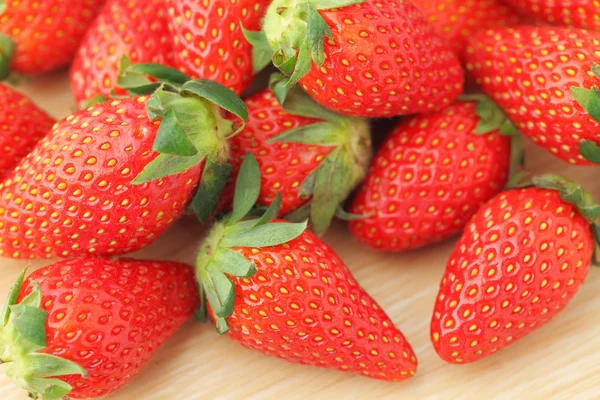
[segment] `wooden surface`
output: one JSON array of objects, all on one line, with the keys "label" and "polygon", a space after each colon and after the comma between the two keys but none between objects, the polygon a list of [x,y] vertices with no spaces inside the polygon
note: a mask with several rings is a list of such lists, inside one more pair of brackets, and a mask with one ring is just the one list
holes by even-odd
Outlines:
[{"label": "wooden surface", "polygon": [[[161,348],[143,372],[127,387],[106,399],[115,400],[143,399],[149,400],[216,399],[384,399],[600,399],[600,269],[592,269],[585,285],[564,312],[540,330],[492,357],[471,365],[457,366],[446,364],[436,355],[429,341],[429,324],[439,281],[455,241],[404,254],[378,254],[362,248],[354,242],[343,223],[338,223],[325,238],[338,251],[358,280],[386,311],[412,344],[419,360],[419,368],[415,377],[404,383],[386,383],[346,373],[296,365],[256,353],[216,334],[212,325],[202,325],[191,320]],[[195,250],[203,236],[203,228],[191,220],[182,220],[150,247],[133,255],[142,258],[157,258],[193,262]],[[38,103],[59,119],[74,110],[65,73],[36,80],[22,88]],[[528,168],[535,172],[554,171],[576,178],[600,199],[600,182],[597,178],[600,169],[570,167],[528,144]],[[0,259],[0,295],[2,301],[17,275],[28,262]],[[27,399],[26,394],[14,385],[2,374],[0,378],[0,400]],[[46,265],[48,261],[32,263],[34,267]]]}]

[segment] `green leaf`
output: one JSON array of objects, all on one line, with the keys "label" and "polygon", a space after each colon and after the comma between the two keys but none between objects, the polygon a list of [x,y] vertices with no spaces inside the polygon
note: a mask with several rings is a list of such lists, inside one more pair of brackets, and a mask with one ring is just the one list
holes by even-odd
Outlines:
[{"label": "green leaf", "polygon": [[348,6],[350,5],[363,3],[366,0],[308,0],[308,2],[314,7],[319,10],[326,10]]},{"label": "green leaf", "polygon": [[11,313],[10,318],[16,329],[16,330],[24,339],[40,348],[46,347],[46,341],[45,322],[47,317],[47,313],[43,309],[26,305],[18,304],[10,307]]},{"label": "green leaf", "polygon": [[84,377],[88,376],[87,371],[78,364],[72,361],[49,354],[37,353],[31,353],[23,357],[23,364],[26,365],[27,371],[27,375],[38,378],[51,377],[66,375],[80,375]]},{"label": "green leaf", "polygon": [[229,332],[229,326],[226,319],[224,318],[216,318],[215,320],[217,331],[221,335],[225,334]]},{"label": "green leaf", "polygon": [[318,122],[308,125],[306,125],[291,129],[267,140],[269,144],[276,142],[287,142],[307,144],[311,145],[330,146],[339,146],[344,138],[340,137],[339,128],[330,122]]},{"label": "green leaf", "polygon": [[263,225],[269,223],[278,216],[281,206],[281,202],[282,198],[280,192],[278,192],[275,198],[271,204],[264,212],[258,221],[255,226]]},{"label": "green leaf", "polygon": [[42,296],[42,292],[40,287],[38,283],[34,281],[29,282],[33,286],[33,290],[18,304],[22,305],[40,308]]},{"label": "green leaf", "polygon": [[600,79],[600,64],[594,62],[591,69],[593,73],[594,73],[596,77]]},{"label": "green leaf", "polygon": [[127,56],[123,55],[119,62],[119,74],[117,80],[117,86],[124,89],[132,89],[149,85],[153,83],[149,78],[142,74],[133,71],[133,63]]},{"label": "green leaf", "polygon": [[301,78],[307,74],[310,70],[312,65],[311,52],[311,47],[307,37],[301,45],[298,51],[297,59],[292,73],[288,79],[286,83],[286,87],[291,87],[297,84]]},{"label": "green leaf", "polygon": [[507,121],[507,117],[501,108],[494,102],[490,99],[486,97],[484,100],[480,101],[476,108],[475,113],[481,118],[476,127],[476,134],[480,135],[489,133],[501,129]]},{"label": "green leaf", "polygon": [[172,109],[165,114],[157,132],[155,140],[153,144],[153,150],[160,153],[181,156],[195,156],[198,152],[191,142],[188,136],[184,131],[178,119],[175,111]]},{"label": "green leaf", "polygon": [[597,223],[593,223],[592,225],[591,223],[592,228],[592,232],[594,239],[594,248],[592,262],[594,266],[599,267],[600,267],[600,255],[598,250],[598,245],[600,242],[600,227]]},{"label": "green leaf", "polygon": [[252,229],[246,231],[225,236],[221,241],[221,245],[225,247],[261,247],[274,246],[288,242],[298,237],[306,230],[307,222],[299,223],[294,223],[276,222],[258,226]]},{"label": "green leaf", "polygon": [[331,30],[323,18],[314,7],[308,7],[308,18],[307,22],[308,34],[308,41],[311,51],[311,55],[312,59],[317,66],[322,66],[325,60],[324,45],[324,37],[333,38]]},{"label": "green leaf", "polygon": [[310,217],[310,211],[311,205],[312,204],[308,203],[303,206],[285,215],[285,220],[294,223],[299,223],[305,221],[307,221]]},{"label": "green leaf", "polygon": [[249,31],[242,27],[243,33],[246,39],[253,47],[252,55],[253,67],[253,72],[257,73],[263,70],[266,66],[270,64],[273,53],[264,31],[253,32],[255,31]]},{"label": "green leaf", "polygon": [[361,220],[369,218],[373,215],[374,215],[374,211],[367,214],[361,215],[349,213],[344,210],[340,204],[337,209],[335,215],[337,218],[346,221],[350,221]]},{"label": "green leaf", "polygon": [[[182,93],[187,94],[193,94],[205,99],[239,117],[245,124],[248,119],[248,109],[242,100],[231,90],[216,82],[204,79],[200,79],[196,80],[190,81],[183,85],[182,89]],[[242,126],[238,131],[243,130],[243,124]]]},{"label": "green leaf", "polygon": [[180,86],[192,79],[187,75],[174,68],[159,64],[152,63],[133,64],[130,69],[132,72],[152,77],[162,82],[168,83],[176,86]]},{"label": "green leaf", "polygon": [[582,156],[587,160],[596,164],[600,164],[600,147],[595,142],[588,140],[584,140],[580,142],[579,149]]},{"label": "green leaf", "polygon": [[579,212],[591,223],[595,223],[600,217],[600,205],[595,203],[590,193],[586,191],[578,184],[558,175],[548,174],[532,178],[532,181],[535,186],[543,188],[556,190],[559,192],[561,199],[576,206]]},{"label": "green leaf", "polygon": [[133,181],[133,185],[140,185],[162,178],[184,172],[197,165],[205,158],[204,154],[199,153],[198,155],[188,157],[165,154],[160,154],[144,168],[144,169]]},{"label": "green leaf", "polygon": [[0,33],[0,80],[7,78],[11,72],[10,67],[16,48],[14,40],[6,34]]},{"label": "green leaf", "polygon": [[235,292],[233,284],[219,269],[217,265],[210,261],[203,272],[205,276],[203,277],[202,281],[205,286],[206,295],[215,316],[220,317],[225,317],[230,316],[233,310]]},{"label": "green leaf", "polygon": [[33,378],[27,381],[28,387],[32,389],[33,393],[40,395],[43,400],[47,400],[62,399],[66,397],[72,390],[72,386],[65,382],[59,379],[41,378]]},{"label": "green leaf", "polygon": [[0,319],[3,328],[8,323],[10,315],[10,306],[16,304],[17,299],[19,295],[21,289],[23,285],[24,279],[26,272],[26,268],[19,275],[15,283],[12,287],[3,306],[2,310],[0,314]]},{"label": "green leaf", "polygon": [[203,284],[200,283],[197,285],[198,287],[200,301],[200,305],[194,314],[196,319],[201,322],[207,322],[208,319],[207,302]]},{"label": "green leaf", "polygon": [[580,104],[583,109],[587,111],[592,118],[600,122],[600,92],[597,87],[592,88],[591,90],[583,88],[577,87],[571,87],[571,92],[576,101]]},{"label": "green leaf", "polygon": [[88,108],[105,102],[108,101],[108,98],[101,94],[92,97],[87,100],[80,102],[79,107],[81,109],[86,109]]},{"label": "green leaf", "polygon": [[301,185],[298,193],[298,197],[302,199],[306,199],[312,196],[314,192],[315,183],[318,171],[318,167],[308,175],[304,180]]},{"label": "green leaf", "polygon": [[286,112],[293,115],[319,119],[336,123],[341,124],[348,121],[352,121],[353,119],[349,117],[345,117],[317,104],[314,100],[299,87],[295,87],[287,91],[283,104],[280,102]]},{"label": "green leaf", "polygon": [[233,210],[229,224],[234,224],[244,218],[252,208],[256,202],[260,193],[261,177],[260,169],[257,161],[255,157],[252,153],[247,153],[244,157],[236,182],[235,192],[233,204]]},{"label": "green leaf", "polygon": [[223,247],[219,247],[213,257],[212,262],[217,265],[222,272],[229,275],[242,278],[246,278],[256,275],[257,270],[254,264],[239,253],[233,250]]},{"label": "green leaf", "polygon": [[272,73],[269,79],[269,88],[274,94],[277,99],[281,105],[285,104],[286,99],[288,94],[292,88],[286,87],[287,78],[280,73]]},{"label": "green leaf", "polygon": [[192,202],[192,207],[196,215],[200,221],[207,222],[215,211],[218,205],[220,196],[228,181],[232,168],[231,164],[219,164],[207,158],[203,171],[198,190]]},{"label": "green leaf", "polygon": [[319,168],[317,174],[311,202],[311,220],[314,230],[317,235],[321,235],[325,233],[331,223],[338,207],[345,198],[346,192],[345,188],[348,186],[352,179],[352,171],[349,169],[344,161],[344,155],[341,149],[335,149],[323,162]]}]

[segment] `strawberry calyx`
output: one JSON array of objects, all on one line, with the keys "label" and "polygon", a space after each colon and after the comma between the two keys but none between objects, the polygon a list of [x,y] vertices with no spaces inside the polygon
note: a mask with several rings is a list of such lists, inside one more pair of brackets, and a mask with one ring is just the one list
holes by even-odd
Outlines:
[{"label": "strawberry calyx", "polygon": [[366,176],[372,155],[370,128],[367,119],[340,115],[319,105],[297,86],[291,89],[285,87],[284,78],[278,74],[274,74],[271,78],[270,86],[285,111],[289,114],[322,120],[315,123],[288,130],[268,140],[268,143],[279,142],[289,142],[330,147],[334,148],[314,171],[300,184],[299,198],[310,198],[309,203],[288,215],[287,219],[294,221],[310,219],[313,229],[318,236],[324,234],[336,214],[340,215],[341,205]]},{"label": "strawberry calyx", "polygon": [[48,315],[41,307],[42,293],[38,284],[32,281],[33,291],[17,304],[17,300],[24,281],[25,271],[23,271],[10,291],[0,315],[0,361],[3,365],[8,376],[18,385],[28,391],[32,398],[55,399],[64,398],[72,389],[71,385],[56,377],[77,374],[87,378],[87,371],[75,362],[52,355],[38,352],[46,347],[46,322]]},{"label": "strawberry calyx", "polygon": [[[600,122],[600,89],[597,85],[589,89],[574,86],[570,88],[571,93],[580,106],[596,121]],[[587,140],[580,141],[579,149],[582,156],[587,160],[600,165],[600,146],[593,141]],[[596,78],[600,79],[600,64],[594,63],[591,69],[592,72]]]},{"label": "strawberry calyx", "polygon": [[[145,106],[150,120],[162,119],[152,149],[160,154],[145,167],[141,173],[134,179],[133,184],[140,185],[161,178],[183,172],[197,165],[204,163],[200,186],[191,205],[201,220],[206,221],[216,207],[219,196],[231,171],[228,139],[235,135],[243,129],[248,118],[248,110],[243,101],[231,90],[213,81],[202,79],[193,80],[176,69],[156,64],[133,64],[126,58],[122,58],[118,85],[132,95],[151,95]],[[235,115],[242,121],[238,129],[234,131],[232,122],[223,116],[223,110]]]},{"label": "strawberry calyx", "polygon": [[248,153],[244,158],[236,183],[233,211],[221,220],[216,222],[202,244],[196,260],[196,273],[201,299],[201,306],[197,313],[198,319],[205,320],[209,306],[215,320],[218,333],[225,334],[229,330],[227,318],[232,315],[235,299],[234,277],[245,278],[255,275],[257,270],[254,264],[232,248],[239,247],[249,247],[258,248],[283,244],[299,236],[305,231],[307,223],[291,223],[274,220],[280,210],[281,198],[279,194],[273,202],[260,216],[256,216],[253,209],[260,192],[260,172],[258,164],[252,153]]},{"label": "strawberry calyx", "polygon": [[286,86],[293,86],[311,69],[313,61],[318,67],[322,65],[325,59],[324,42],[326,37],[333,39],[333,35],[328,25],[318,11],[339,8],[364,2],[366,0],[274,0],[267,10],[264,20],[262,34],[247,34],[246,37],[256,50],[254,54],[257,58],[254,62],[254,67],[259,70],[265,67],[269,61],[269,47],[272,63],[288,77]]},{"label": "strawberry calyx", "polygon": [[[14,40],[8,36],[0,32],[0,80],[6,79],[10,74],[10,65],[14,56],[16,47]],[[0,15],[2,12],[2,7],[0,3]]]},{"label": "strawberry calyx", "polygon": [[[594,238],[597,244],[600,244],[600,205],[595,201],[590,193],[584,189],[579,184],[559,175],[551,174],[546,174],[538,176],[528,177],[522,175],[516,175],[508,185],[513,188],[530,187],[535,187],[558,191],[559,195],[562,200],[575,206],[579,212],[590,224]],[[600,266],[598,250],[597,245],[594,250],[594,264]]]},{"label": "strawberry calyx", "polygon": [[524,163],[524,153],[522,148],[521,139],[522,138],[520,133],[506,114],[491,98],[483,94],[464,94],[459,97],[459,100],[478,103],[475,112],[480,119],[475,130],[475,134],[480,135],[484,135],[496,131],[505,136],[509,136],[511,140],[511,151],[509,171],[509,177],[515,176]]}]

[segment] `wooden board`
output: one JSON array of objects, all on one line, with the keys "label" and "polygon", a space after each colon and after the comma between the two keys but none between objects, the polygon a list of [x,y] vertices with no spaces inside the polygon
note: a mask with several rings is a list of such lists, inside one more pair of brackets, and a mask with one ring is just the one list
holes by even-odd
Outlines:
[{"label": "wooden board", "polygon": [[[390,398],[413,399],[478,399],[487,398],[510,399],[598,399],[600,382],[600,269],[592,269],[584,287],[564,312],[539,331],[492,357],[471,365],[457,366],[446,364],[435,354],[429,339],[429,323],[439,282],[454,241],[425,249],[402,254],[379,254],[360,247],[353,240],[343,223],[338,223],[325,239],[338,251],[358,280],[379,303],[410,340],[419,359],[419,370],[413,379],[404,383],[387,383],[345,373],[295,365],[248,350],[215,333],[213,326],[200,324],[190,321],[158,352],[144,371],[127,387],[107,399],[114,400],[142,399],[146,400],[223,399],[371,399]],[[204,229],[192,220],[183,220],[148,248],[133,256],[142,258],[157,258],[192,262]],[[22,89],[56,117],[62,117],[74,110],[65,74],[58,74],[34,81]],[[600,198],[599,168],[572,168],[528,144],[528,168],[533,171],[555,171],[577,179]],[[0,259],[0,296],[3,300],[15,278],[28,262]],[[2,374],[0,378],[0,400],[26,399],[26,394],[14,385]],[[32,263],[34,267],[45,265],[48,261]]]}]

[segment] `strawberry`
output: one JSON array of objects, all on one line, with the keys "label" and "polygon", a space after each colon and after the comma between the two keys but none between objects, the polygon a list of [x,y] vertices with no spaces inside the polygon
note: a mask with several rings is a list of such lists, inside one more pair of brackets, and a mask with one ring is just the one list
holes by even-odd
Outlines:
[{"label": "strawberry", "polygon": [[216,323],[218,331],[246,347],[292,362],[354,372],[369,377],[391,381],[401,381],[409,378],[415,373],[417,362],[413,351],[405,338],[375,301],[361,288],[337,254],[319,238],[306,230],[306,223],[288,223],[278,220],[272,221],[277,214],[281,198],[279,195],[261,218],[245,219],[260,191],[260,171],[253,154],[247,154],[240,170],[232,214],[215,224],[202,245],[196,264],[196,272],[204,308]]},{"label": "strawberry", "polygon": [[[5,76],[9,66],[15,72],[27,74],[34,74],[52,71],[64,67],[70,63],[82,38],[90,24],[100,10],[105,0],[13,0],[0,3],[0,42],[5,43],[0,45],[0,70]],[[14,58],[12,49],[15,45]]]},{"label": "strawberry", "polygon": [[[441,241],[458,234],[481,205],[501,191],[508,178],[511,148],[510,139],[500,133],[508,131],[506,117],[497,109],[490,113],[489,100],[484,100],[478,106],[471,102],[457,102],[439,112],[427,115],[411,117],[400,122],[386,139],[373,161],[368,176],[357,192],[350,213],[362,215],[366,218],[351,221],[350,226],[352,235],[373,249],[385,251],[401,251],[417,248]],[[519,155],[516,146],[513,154]]]},{"label": "strawberry", "polygon": [[520,131],[542,147],[552,152],[555,156],[572,164],[591,165],[592,161],[600,162],[596,146],[600,141],[597,136],[600,129],[600,103],[597,86],[600,82],[600,67],[594,67],[595,63],[600,63],[600,34],[582,30],[562,28],[539,28],[523,27],[514,29],[500,29],[479,33],[472,38],[467,53],[467,68],[484,90],[506,113]]},{"label": "strawberry", "polygon": [[55,121],[42,110],[33,103],[29,98],[7,86],[0,84],[0,179],[19,163],[21,159],[28,154],[35,145],[46,133],[51,128]]},{"label": "strawberry", "polygon": [[[83,255],[119,254],[137,250],[151,243],[184,213],[192,197],[196,207],[208,207],[206,202],[218,199],[219,184],[212,181],[212,176],[230,168],[224,164],[228,158],[227,136],[231,134],[231,122],[222,117],[217,103],[244,118],[247,112],[243,102],[227,89],[213,82],[200,80],[192,81],[174,69],[151,65],[132,66],[122,81],[143,85],[136,92],[158,90],[151,96],[131,97],[99,104],[75,113],[58,122],[48,134],[0,185],[0,255],[23,258],[69,257]],[[167,73],[170,83],[152,83],[136,72],[139,67]]]},{"label": "strawberry", "polygon": [[513,26],[523,23],[523,18],[500,0],[412,0],[412,2],[424,15],[436,34],[445,39],[448,44],[461,59],[467,47],[468,39],[477,31],[495,27]]},{"label": "strawberry", "polygon": [[[116,87],[119,69],[119,62],[122,56],[126,56],[136,63],[145,63],[150,62],[168,65],[173,65],[172,43],[170,37],[165,7],[163,0],[109,0],[86,34],[78,50],[71,69],[71,82],[75,99],[79,103],[99,95],[109,98]],[[118,95],[124,93],[117,90]]]},{"label": "strawberry", "polygon": [[33,272],[23,283],[24,273],[19,276],[0,315],[2,337],[1,350],[3,364],[7,374],[14,382],[28,391],[33,398],[55,399],[66,398],[94,398],[107,395],[121,388],[137,375],[159,347],[192,315],[199,302],[197,289],[193,279],[193,270],[189,265],[172,262],[142,261],[123,259],[114,261],[103,258],[77,258],[58,262]]},{"label": "strawberry", "polygon": [[544,20],[552,24],[574,27],[592,30],[600,30],[600,0],[595,0],[504,0],[510,5],[524,14],[531,15]]},{"label": "strawberry", "polygon": [[166,0],[168,8],[170,30],[173,36],[176,67],[192,77],[209,79],[220,83],[240,94],[248,87],[253,78],[252,47],[244,38],[243,29],[258,30],[262,18],[270,0],[238,0],[226,2],[218,0]]},{"label": "strawberry", "polygon": [[407,0],[392,0],[384,2],[377,0],[335,0],[323,2],[319,0],[305,0],[294,2],[286,0],[275,0],[268,9],[262,31],[248,36],[256,48],[256,67],[262,67],[271,53],[273,62],[283,73],[289,76],[288,87],[298,82],[319,103],[341,114],[368,117],[383,117],[436,111],[451,103],[463,90],[463,73],[458,59],[432,30],[416,7]]},{"label": "strawberry", "polygon": [[451,363],[470,363],[490,355],[533,332],[562,311],[579,289],[587,275],[594,250],[594,238],[590,224],[600,216],[600,206],[593,204],[590,196],[577,185],[558,177],[544,176],[533,180],[537,186],[507,191],[493,198],[476,213],[453,251],[442,279],[431,322],[431,336],[434,347],[442,359]]},{"label": "strawberry", "polygon": [[[244,130],[230,141],[232,177],[236,176],[244,156],[249,152],[253,153],[259,163],[262,179],[258,204],[267,206],[272,203],[278,193],[282,195],[280,215],[287,215],[294,211],[295,219],[310,217],[315,231],[319,234],[324,233],[340,205],[365,176],[371,154],[371,139],[367,122],[359,118],[345,117],[320,107],[300,90],[295,90],[287,97],[283,107],[271,90],[264,90],[247,99],[246,104],[249,110],[249,118]],[[224,190],[232,198],[235,180]]]}]

